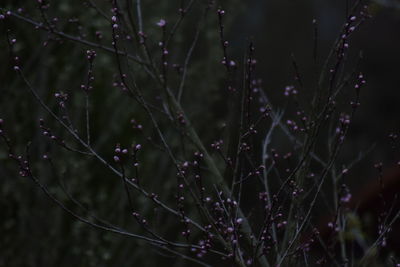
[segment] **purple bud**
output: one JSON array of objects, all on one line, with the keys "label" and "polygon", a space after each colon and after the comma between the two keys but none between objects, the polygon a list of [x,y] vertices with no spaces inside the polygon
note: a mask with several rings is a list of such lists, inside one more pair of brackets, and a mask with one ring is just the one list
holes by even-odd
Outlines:
[{"label": "purple bud", "polygon": [[157,26],[161,27],[165,27],[166,25],[166,21],[164,19],[160,19],[160,21],[156,23],[157,25]]}]

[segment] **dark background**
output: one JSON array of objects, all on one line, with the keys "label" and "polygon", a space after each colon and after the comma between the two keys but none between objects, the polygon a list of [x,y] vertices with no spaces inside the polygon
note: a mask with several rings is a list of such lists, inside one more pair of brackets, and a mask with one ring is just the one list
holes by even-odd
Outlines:
[{"label": "dark background", "polygon": [[[122,186],[109,171],[104,171],[99,163],[73,155],[55,146],[41,135],[37,119],[42,118],[52,122],[28,92],[25,85],[13,70],[5,35],[7,28],[18,39],[17,48],[27,77],[51,106],[57,110],[57,104],[52,95],[57,91],[70,92],[72,114],[78,126],[83,126],[82,93],[77,89],[84,79],[87,66],[84,55],[86,48],[67,41],[60,45],[53,41],[44,49],[43,44],[48,35],[14,18],[1,25],[0,56],[0,117],[5,120],[4,126],[18,153],[23,153],[27,142],[32,142],[34,167],[44,184],[48,185],[51,192],[69,205],[73,206],[60,189],[59,181],[65,181],[71,194],[99,216],[126,227],[133,232],[141,231],[128,214]],[[189,266],[185,262],[152,248],[144,243],[95,230],[74,220],[52,202],[30,181],[18,176],[18,166],[8,159],[6,147],[2,143],[0,147],[0,210],[1,214],[0,233],[0,266],[157,266]],[[226,22],[230,53],[236,60],[241,61],[249,39],[254,42],[257,61],[256,75],[263,80],[263,90],[277,107],[285,108],[287,101],[283,94],[284,87],[294,83],[291,54],[295,57],[306,86],[300,100],[306,104],[311,98],[315,76],[312,62],[313,38],[313,19],[318,20],[318,53],[320,63],[328,53],[346,18],[346,1],[326,1],[252,0],[245,3],[238,1],[223,1],[217,4],[226,9]],[[396,1],[382,3],[373,2],[367,7],[372,17],[364,23],[351,38],[348,64],[351,69],[361,51],[363,56],[359,68],[366,76],[367,84],[361,92],[361,105],[357,112],[338,165],[345,165],[374,144],[374,149],[350,171],[348,183],[355,193],[377,176],[373,164],[382,161],[385,169],[392,170],[399,159],[388,138],[391,132],[400,133],[400,9]],[[229,115],[221,84],[225,69],[219,63],[221,59],[215,10],[213,9],[200,36],[189,74],[183,104],[206,144],[217,139],[220,126]],[[134,118],[146,125],[145,118],[139,109],[131,106],[131,102],[112,86],[115,64],[111,55],[98,51],[95,67],[95,89],[92,96],[93,114],[92,123],[96,147],[108,159],[112,159],[112,151],[116,143],[146,142],[144,137],[129,126],[129,119]],[[174,180],[165,178],[174,173],[164,156],[149,149],[142,153],[142,173],[151,173],[158,178],[145,181],[145,186],[151,191],[159,193],[174,190]],[[51,12],[65,20],[73,16],[80,18],[90,40],[94,38],[93,32],[97,29],[107,30],[107,23],[89,8],[82,8],[82,1],[53,2]],[[160,32],[154,25],[161,17],[174,22],[178,5],[173,1],[143,1],[143,17],[149,37],[155,44]],[[142,198],[137,197],[136,202],[141,212],[150,218],[154,227],[174,240],[177,228],[175,219],[159,213]],[[187,49],[193,37],[193,28],[201,13],[194,11],[177,36],[171,51],[173,61],[182,62],[181,46]],[[23,7],[26,13],[39,20],[34,4],[23,1],[1,1],[1,11]],[[55,173],[41,157],[45,153],[54,156]],[[287,148],[284,138],[277,134],[274,138],[277,147]],[[79,30],[78,25],[66,24],[64,31],[77,34]],[[149,99],[157,104],[157,93],[149,92]],[[63,137],[62,129],[51,123],[56,133]],[[108,11],[109,4],[103,2],[98,5]],[[172,130],[166,130],[167,137],[176,133]],[[171,137],[170,141],[179,146],[179,141]],[[154,137],[152,130],[146,128],[147,134]],[[167,121],[160,126],[168,127]],[[141,84],[148,84],[143,78]]]}]

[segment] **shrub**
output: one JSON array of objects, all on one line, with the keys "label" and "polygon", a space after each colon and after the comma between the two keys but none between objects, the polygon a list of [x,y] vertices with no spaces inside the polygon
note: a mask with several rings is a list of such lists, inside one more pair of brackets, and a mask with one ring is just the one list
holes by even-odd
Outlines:
[{"label": "shrub", "polygon": [[[387,245],[390,231],[399,215],[395,205],[396,199],[385,202],[382,165],[378,164],[382,210],[378,213],[377,236],[364,236],[348,182],[348,172],[363,156],[342,166],[340,153],[360,102],[360,94],[367,81],[357,65],[348,60],[348,48],[353,34],[369,16],[367,6],[361,1],[355,1],[329,54],[323,57],[319,54],[318,21],[309,25],[314,31],[313,61],[316,77],[304,77],[295,56],[292,61],[294,77],[282,91],[285,104],[273,105],[257,72],[256,47],[249,38],[243,56],[229,43],[227,29],[232,22],[224,9],[213,1],[184,1],[173,3],[153,1],[91,1],[66,3],[41,0],[18,9],[16,2],[0,9],[7,60],[15,74],[3,78],[9,88],[4,93],[13,106],[13,113],[5,110],[0,125],[5,154],[2,159],[7,166],[18,166],[20,177],[7,184],[6,195],[12,195],[13,203],[7,204],[7,217],[34,220],[45,233],[39,233],[32,229],[4,242],[4,264],[19,265],[25,260],[15,256],[16,251],[31,250],[32,244],[41,244],[27,254],[31,265],[46,266],[70,263],[94,266],[135,264],[152,266],[158,264],[236,266],[301,266],[321,264],[348,266],[350,262],[365,265],[383,259],[378,252]],[[25,183],[30,179],[51,202],[59,206],[64,214],[54,209]],[[327,230],[317,222],[323,209],[328,213]],[[20,205],[32,205],[26,214],[13,215]],[[54,243],[46,257],[38,250],[49,247],[49,243]],[[23,241],[30,232],[33,236],[24,249]],[[16,227],[16,222],[10,219],[9,228]],[[241,4],[232,0],[226,7]],[[91,231],[82,225],[87,225],[100,231]]]}]

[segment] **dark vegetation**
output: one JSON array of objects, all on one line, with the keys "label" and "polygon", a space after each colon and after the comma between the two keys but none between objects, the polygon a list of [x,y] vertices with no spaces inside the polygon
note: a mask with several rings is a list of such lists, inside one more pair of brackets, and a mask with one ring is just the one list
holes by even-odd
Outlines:
[{"label": "dark vegetation", "polygon": [[398,218],[400,214],[399,104],[398,52],[400,19],[397,1],[319,1],[297,4],[290,1],[212,1],[202,0],[160,1],[120,0],[59,1],[39,0],[35,1],[2,1],[0,5],[0,84],[0,142],[1,212],[0,266],[376,266],[400,266]]}]

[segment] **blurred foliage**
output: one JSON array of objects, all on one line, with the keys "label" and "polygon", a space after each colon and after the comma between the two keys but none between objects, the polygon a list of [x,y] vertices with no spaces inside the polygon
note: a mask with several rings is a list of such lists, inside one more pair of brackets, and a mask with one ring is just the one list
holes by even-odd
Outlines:
[{"label": "blurred foliage", "polygon": [[[85,82],[88,65],[86,58],[86,47],[69,40],[64,40],[15,18],[0,24],[2,35],[0,43],[1,81],[0,115],[5,119],[4,127],[13,143],[17,154],[24,154],[26,144],[30,143],[30,154],[34,169],[42,183],[48,186],[51,193],[80,215],[87,215],[86,209],[103,218],[134,233],[143,231],[131,216],[121,180],[116,177],[93,159],[66,151],[41,134],[38,118],[43,118],[47,127],[51,128],[53,134],[63,139],[77,149],[82,149],[38,104],[24,84],[13,71],[5,32],[9,29],[10,37],[18,40],[13,51],[19,55],[27,78],[49,106],[59,114],[63,113],[54,96],[58,92],[68,93],[67,109],[74,125],[84,133],[85,125],[85,95],[79,86]],[[0,266],[156,266],[156,264],[180,266],[185,264],[182,260],[150,247],[142,242],[95,230],[77,221],[58,207],[32,182],[17,176],[17,165],[8,159],[6,150],[2,146],[0,172],[2,180],[0,205],[4,219],[1,224]],[[141,107],[112,85],[118,72],[113,54],[96,48],[97,56],[94,65],[95,82],[90,97],[91,129],[93,147],[108,160],[112,161],[114,147],[118,143],[125,147],[138,143],[144,144],[144,152],[139,154],[141,183],[146,189],[174,202],[175,180],[167,177],[173,177],[175,172],[165,153],[158,153],[157,137]],[[207,139],[215,138],[209,134],[214,114],[210,112],[204,113],[204,109],[218,98],[219,81],[224,74],[225,69],[218,64],[222,57],[214,5],[204,18],[207,1],[195,1],[170,44],[170,64],[183,64],[198,27],[201,31],[188,71],[183,103],[190,104],[190,116]],[[111,47],[110,25],[111,7],[109,1],[93,1],[97,8],[91,8],[90,1],[50,1],[50,7],[46,14],[50,20],[57,18],[57,30]],[[166,19],[169,31],[179,19],[178,7],[187,5],[189,1],[176,2],[142,1],[143,28],[152,54],[158,60],[160,52],[158,45],[163,33],[156,24],[161,19]],[[168,216],[141,196],[134,196],[134,202],[139,212],[159,234],[175,240],[181,239],[179,218]],[[20,14],[39,22],[44,21],[34,1],[1,1],[1,11],[22,9]],[[153,81],[149,81],[142,67],[130,65],[131,71],[136,74],[138,85],[144,88],[148,101],[159,106],[160,93]],[[155,115],[165,121],[161,126],[173,147],[179,147],[180,141],[173,137],[179,129],[164,126],[171,123],[159,114]],[[144,127],[142,131],[133,129],[129,121],[133,118]],[[175,86],[179,86],[178,73],[170,75]],[[224,5],[242,6],[237,1],[224,1]],[[77,206],[67,195],[79,201],[82,207]],[[136,1],[132,1],[134,15],[136,19]],[[96,31],[101,31],[102,39],[96,38]],[[238,10],[230,12],[230,18],[234,18]],[[51,162],[43,159],[42,155],[49,155]],[[150,143],[147,138],[155,138]],[[229,18],[225,23],[229,25]]]},{"label": "blurred foliage", "polygon": [[[84,83],[88,66],[85,46],[66,40],[58,40],[52,35],[14,18],[1,23],[0,56],[1,67],[0,78],[0,117],[5,119],[4,127],[12,141],[18,154],[23,154],[27,144],[31,143],[30,151],[33,167],[43,184],[47,185],[52,193],[79,214],[87,215],[86,211],[68,198],[62,187],[86,208],[98,216],[135,233],[143,231],[131,217],[122,182],[95,160],[64,150],[42,135],[39,126],[39,118],[43,118],[47,127],[74,147],[80,149],[64,131],[37,103],[21,80],[13,71],[5,32],[11,28],[10,35],[18,40],[14,51],[20,55],[25,75],[46,102],[59,114],[63,113],[54,97],[55,92],[69,93],[67,105],[74,125],[85,134],[85,96],[79,86]],[[310,21],[311,10],[315,8],[323,13],[323,9],[303,3],[293,7],[288,1],[251,1],[227,0],[217,2],[202,20],[207,1],[196,1],[171,42],[169,52],[170,64],[182,65],[196,33],[197,26],[201,29],[188,72],[182,104],[206,145],[223,134],[223,122],[235,112],[223,90],[225,73],[220,46],[216,8],[220,6],[227,9],[229,14],[224,22],[235,50],[233,54],[239,62],[243,57],[243,41],[248,37],[258,44],[257,56],[264,62],[257,73],[267,73],[265,86],[274,100],[281,101],[282,90],[293,77],[290,67],[290,49],[294,49],[305,72],[312,76],[312,68],[308,65],[312,30],[304,16]],[[46,197],[36,185],[17,175],[17,166],[8,159],[6,151],[2,145],[0,152],[1,199],[0,204],[3,219],[0,225],[0,266],[187,266],[180,258],[168,255],[139,241],[95,230],[73,219]],[[91,126],[93,147],[110,162],[117,142],[125,147],[140,143],[146,148],[139,155],[142,186],[174,204],[175,181],[166,177],[174,177],[175,171],[165,153],[159,153],[158,146],[160,142],[142,108],[113,85],[118,74],[114,54],[95,49],[98,55],[94,64],[94,88],[90,95]],[[111,46],[110,23],[85,1],[52,1],[48,13],[50,18],[58,17],[57,28],[66,33]],[[147,0],[142,2],[143,25],[152,54],[159,65],[161,56],[158,44],[163,33],[156,24],[161,19],[166,19],[169,30],[179,18],[180,1],[165,1]],[[143,197],[135,195],[134,200],[137,209],[160,234],[174,240],[180,240],[178,219],[159,210]],[[158,85],[146,76],[144,68],[134,64],[125,66],[136,75],[138,86],[144,89],[148,101],[163,110]],[[162,121],[160,127],[176,152],[185,157],[184,152],[194,150],[181,147],[179,126],[171,127],[167,116],[161,112],[155,115]],[[0,3],[1,12],[23,8],[22,15],[43,21],[36,7],[36,1],[6,1]],[[176,93],[180,82],[178,71],[170,69],[171,86]],[[102,12],[111,18],[110,1],[94,1]],[[322,41],[321,50],[325,51],[334,37],[332,33]],[[132,129],[131,118],[143,125],[143,130]],[[383,7],[375,6],[376,14],[389,11]],[[394,126],[399,120],[392,113],[391,121]],[[96,39],[96,31],[102,31],[102,40]],[[132,45],[129,52],[135,53],[139,47]],[[52,164],[42,158],[44,154],[49,155]],[[321,32],[329,32],[332,28],[328,24]],[[308,29],[297,31],[294,25],[299,25]],[[289,11],[285,18],[276,15]],[[338,15],[330,20],[336,22],[342,14]],[[368,118],[361,121],[361,125],[368,124]],[[359,37],[361,43],[370,39]],[[371,68],[373,61],[363,67]],[[367,136],[363,144],[370,142]],[[378,152],[385,155],[386,149]],[[135,175],[128,171],[127,176]],[[297,17],[289,18],[292,13]]]}]

